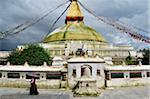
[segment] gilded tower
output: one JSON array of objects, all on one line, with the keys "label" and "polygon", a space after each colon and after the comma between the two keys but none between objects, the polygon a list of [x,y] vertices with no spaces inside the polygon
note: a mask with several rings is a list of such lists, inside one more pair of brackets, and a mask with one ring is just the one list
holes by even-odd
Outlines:
[{"label": "gilded tower", "polygon": [[71,0],[71,5],[69,6],[65,22],[66,22],[66,25],[55,30],[51,33],[44,39],[44,43],[59,41],[91,41],[106,42],[105,38],[99,33],[98,33],[93,29],[90,27],[86,26],[83,22],[84,17],[82,13],[78,4],[78,1],[76,0]]},{"label": "gilded tower", "polygon": [[[64,26],[58,28],[51,33],[46,36],[43,41],[42,46],[46,49],[47,49],[51,56],[60,56],[65,55],[74,56],[78,49],[83,50],[87,56],[91,57],[95,57],[97,55],[102,57],[106,57],[108,56],[116,59],[117,60],[121,58],[124,59],[132,53],[130,52],[135,52],[134,48],[131,46],[114,46],[108,43],[104,37],[99,33],[97,31],[90,27],[85,25],[86,22],[84,22],[84,16],[82,12],[78,3],[78,0],[70,0],[71,3],[68,9],[66,17]],[[67,53],[69,54],[66,54]]]}]

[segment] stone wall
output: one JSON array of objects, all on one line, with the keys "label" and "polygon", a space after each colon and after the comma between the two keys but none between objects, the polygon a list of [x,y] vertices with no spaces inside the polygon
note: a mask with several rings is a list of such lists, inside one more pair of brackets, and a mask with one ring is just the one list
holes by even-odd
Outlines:
[{"label": "stone wall", "polygon": [[133,86],[147,85],[150,85],[150,78],[135,78],[133,79],[115,79],[107,80],[107,87],[120,87]]},{"label": "stone wall", "polygon": [[[93,80],[94,78],[96,81],[96,86],[99,88],[104,87],[104,81],[105,77],[104,72],[104,66],[107,64],[103,63],[74,63],[76,64],[72,63],[69,63],[68,66],[68,84],[70,88],[71,88],[77,84],[77,80],[81,78],[81,66],[86,65],[88,65],[92,67],[92,74],[91,75]],[[74,78],[73,76],[73,70],[76,70],[76,74]],[[100,70],[100,74],[98,77],[97,73],[97,70]]]},{"label": "stone wall", "polygon": [[148,73],[150,73],[149,66],[141,67],[143,66],[137,67],[128,67],[128,68],[124,66],[123,68],[123,65],[121,70],[121,67],[119,71],[117,65],[116,67],[112,67],[117,70],[107,70],[107,72],[105,72],[106,78],[107,87],[115,87],[130,86],[146,85],[150,85],[150,77]]},{"label": "stone wall", "polygon": [[[29,88],[30,86],[30,80],[26,80],[14,79],[1,79],[0,82],[0,87],[7,87],[22,88]],[[36,83],[38,88],[43,89],[59,89],[61,85],[61,81],[59,80],[37,80]]]}]

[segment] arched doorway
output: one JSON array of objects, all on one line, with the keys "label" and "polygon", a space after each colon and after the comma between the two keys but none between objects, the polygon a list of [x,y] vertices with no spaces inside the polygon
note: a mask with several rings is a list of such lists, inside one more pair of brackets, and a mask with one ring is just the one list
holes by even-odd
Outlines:
[{"label": "arched doorway", "polygon": [[92,77],[92,66],[88,65],[85,65],[81,66],[81,77],[85,76],[90,77]]}]

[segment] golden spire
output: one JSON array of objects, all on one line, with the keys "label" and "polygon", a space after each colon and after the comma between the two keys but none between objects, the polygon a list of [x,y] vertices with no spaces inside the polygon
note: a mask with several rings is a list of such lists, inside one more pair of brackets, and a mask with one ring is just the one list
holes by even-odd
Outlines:
[{"label": "golden spire", "polygon": [[78,4],[78,0],[70,0],[71,2],[71,4],[68,10],[67,14],[66,21],[83,21],[83,15]]}]

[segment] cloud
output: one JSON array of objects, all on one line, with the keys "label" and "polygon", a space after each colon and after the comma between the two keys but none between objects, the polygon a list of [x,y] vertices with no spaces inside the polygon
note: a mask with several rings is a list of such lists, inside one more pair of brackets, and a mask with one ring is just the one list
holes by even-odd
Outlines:
[{"label": "cloud", "polygon": [[83,0],[83,3],[92,9],[99,15],[106,16],[108,17],[117,19],[121,17],[132,17],[133,15],[142,13],[146,11],[147,9],[148,11],[148,0],[97,0],[87,1],[89,2],[88,4],[86,0]]},{"label": "cloud", "polygon": [[[81,2],[89,8],[93,10],[96,14],[100,16],[104,16],[110,18],[114,20],[118,20],[124,23],[132,25],[139,27],[148,31],[148,16],[149,10],[148,6],[149,0],[80,0]],[[38,17],[43,15],[44,13],[50,9],[52,9],[58,5],[68,0],[0,0],[0,13],[1,11],[0,20],[0,31],[4,31],[8,29],[18,25],[18,24],[23,23],[29,20],[32,20]],[[12,36],[5,38],[7,39],[0,40],[0,50],[9,50],[13,49],[19,44],[23,44],[42,41],[42,40],[47,33],[49,29],[52,24],[67,6],[68,5],[65,5],[58,10],[53,13],[40,22],[19,34],[17,35]],[[124,43],[130,44],[131,42],[136,48],[137,44],[136,46],[137,41],[133,41],[132,39],[125,39],[128,37],[126,34],[120,33],[114,29],[112,27],[108,26],[102,22],[98,21],[93,17],[85,11],[83,10],[85,17],[85,23],[90,26],[97,30],[99,32],[103,34],[104,36],[108,41],[109,42],[113,42],[113,44]],[[64,25],[65,15],[59,20],[59,21],[54,28]],[[150,35],[145,34],[148,36]]]},{"label": "cloud", "polygon": [[[149,25],[147,17],[148,19],[148,11],[145,12],[140,14],[135,14],[133,17],[129,18],[123,17],[118,20],[126,24],[130,24],[132,27],[132,25],[138,27],[140,27],[145,30],[149,30]],[[136,20],[141,20],[139,21]]]}]

